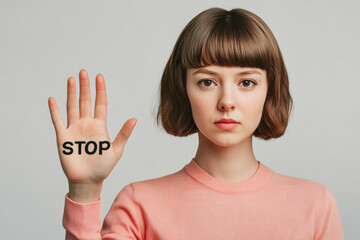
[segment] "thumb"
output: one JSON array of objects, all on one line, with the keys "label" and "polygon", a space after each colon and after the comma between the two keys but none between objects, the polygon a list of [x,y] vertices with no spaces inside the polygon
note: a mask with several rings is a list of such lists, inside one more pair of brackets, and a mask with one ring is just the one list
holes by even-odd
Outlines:
[{"label": "thumb", "polygon": [[131,134],[133,129],[137,122],[137,119],[135,118],[131,118],[126,121],[118,133],[115,139],[112,144],[112,148],[113,147],[116,154],[120,158],[122,154],[126,143],[128,139]]}]

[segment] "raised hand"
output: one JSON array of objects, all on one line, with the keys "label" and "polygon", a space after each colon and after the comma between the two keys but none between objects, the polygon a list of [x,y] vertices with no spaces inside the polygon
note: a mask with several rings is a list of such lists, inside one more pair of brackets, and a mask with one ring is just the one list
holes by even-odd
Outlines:
[{"label": "raised hand", "polygon": [[[55,99],[51,96],[48,100],[48,103],[52,121],[56,132],[58,151],[62,167],[69,183],[69,197],[75,201],[82,202],[89,202],[98,200],[100,196],[103,181],[110,173],[123,154],[125,145],[137,121],[135,118],[128,119],[123,125],[113,142],[111,142],[108,133],[106,124],[107,104],[105,81],[101,74],[96,75],[96,94],[94,118],[92,118],[90,86],[88,74],[83,68],[79,74],[80,89],[79,112],[76,99],[76,80],[72,77],[69,78],[67,84],[67,129],[65,126],[58,109]],[[92,141],[98,144],[98,149],[100,141],[109,141],[111,147],[99,154],[99,150],[93,154],[89,154],[84,151],[85,144],[82,144],[81,154],[79,154],[76,143],[72,146],[74,150],[72,154],[65,154],[63,143],[68,142],[74,143],[77,141],[83,141],[87,142]],[[94,150],[94,145],[91,145],[91,150]]]}]

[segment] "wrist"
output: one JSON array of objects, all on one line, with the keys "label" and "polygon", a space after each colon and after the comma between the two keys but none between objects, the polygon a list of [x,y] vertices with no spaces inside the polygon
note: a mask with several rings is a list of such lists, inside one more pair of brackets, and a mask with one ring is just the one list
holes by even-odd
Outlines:
[{"label": "wrist", "polygon": [[69,195],[68,195],[70,199],[76,202],[83,203],[88,203],[98,201],[100,198],[102,187],[102,182],[100,183],[70,183],[69,181]]}]

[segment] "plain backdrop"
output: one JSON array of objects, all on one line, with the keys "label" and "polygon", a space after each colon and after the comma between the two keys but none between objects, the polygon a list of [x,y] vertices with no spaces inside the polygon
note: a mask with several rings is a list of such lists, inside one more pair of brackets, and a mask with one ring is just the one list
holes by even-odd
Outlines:
[{"label": "plain backdrop", "polygon": [[286,133],[280,138],[267,141],[254,138],[254,151],[257,159],[278,173],[311,180],[324,185],[336,196],[346,239],[360,239],[359,227],[360,201],[359,185],[360,149],[358,137],[360,133],[359,89],[360,85],[359,68],[360,46],[360,4],[357,0],[337,1],[189,1],[42,1],[34,0],[30,1],[0,1],[0,75],[1,137],[0,166],[1,172],[0,191],[1,195],[0,216],[1,239],[64,239],[65,232],[62,226],[62,218],[65,195],[68,191],[67,180],[62,170],[57,150],[55,130],[52,124],[47,101],[50,96],[55,97],[64,122],[66,123],[66,80],[72,75],[77,81],[77,95],[79,91],[79,71],[83,68],[89,72],[93,109],[95,100],[95,75],[102,73],[106,82],[108,102],[107,125],[112,142],[126,120],[135,116],[138,121],[119,162],[105,181],[102,194],[104,217],[118,193],[127,183],[159,177],[178,171],[194,157],[198,143],[197,134],[182,138],[169,135],[155,123],[158,99],[158,89],[163,70],[180,33],[188,22],[199,13],[211,7],[218,7],[226,9],[243,8],[251,11],[263,19],[274,33],[283,55],[289,76],[291,93],[294,101],[294,107]]}]

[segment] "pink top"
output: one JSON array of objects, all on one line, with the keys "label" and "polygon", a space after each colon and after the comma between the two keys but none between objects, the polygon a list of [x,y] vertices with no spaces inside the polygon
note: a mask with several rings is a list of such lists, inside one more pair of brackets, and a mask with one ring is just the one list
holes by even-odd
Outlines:
[{"label": "pink top", "polygon": [[175,173],[158,178],[135,182],[127,185],[119,192],[102,224],[101,197],[97,202],[82,204],[72,201],[66,193],[63,225],[66,230],[66,240],[78,239],[107,240],[117,239],[122,240],[132,239],[145,240],[229,240],[233,239],[258,240],[344,240],[340,215],[335,197],[325,186],[312,181],[288,176],[273,172],[270,168],[259,162],[259,167],[253,176],[246,180],[239,182],[226,182],[215,178],[204,170],[192,159],[184,168]]}]

